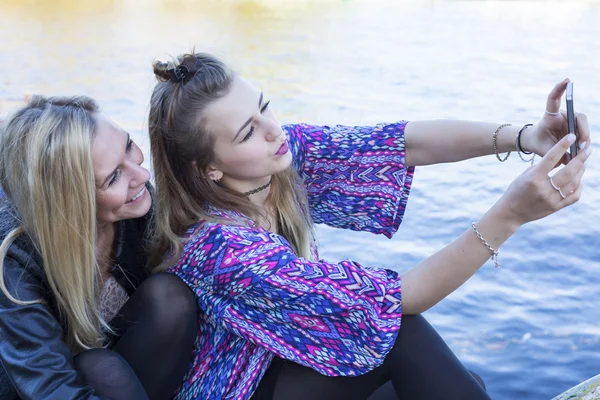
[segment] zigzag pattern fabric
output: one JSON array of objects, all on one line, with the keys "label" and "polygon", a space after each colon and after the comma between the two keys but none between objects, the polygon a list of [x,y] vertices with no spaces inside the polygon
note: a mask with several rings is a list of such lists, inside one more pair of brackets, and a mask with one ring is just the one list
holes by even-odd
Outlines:
[{"label": "zigzag pattern fabric", "polygon": [[[297,256],[285,238],[255,226],[250,219],[236,212],[217,209],[211,205],[208,210],[216,216],[236,223],[199,222],[187,229],[183,255],[169,271],[181,277],[196,294],[200,309],[198,337],[188,374],[177,395],[177,399],[250,399],[275,355],[309,367],[327,376],[353,376],[366,373],[381,364],[394,343],[400,328],[402,306],[400,276],[394,271],[361,265],[349,260],[336,263],[306,260]],[[390,237],[397,229],[404,213],[414,170],[404,165],[404,122],[373,127],[319,127],[304,125],[285,125],[297,169],[306,183],[313,220],[338,227],[379,233]]]},{"label": "zigzag pattern fabric", "polygon": [[300,124],[282,126],[288,135],[295,166],[303,180],[307,190],[312,215],[314,223],[323,223],[333,227],[376,233],[391,237],[397,231],[406,207],[414,173],[414,167],[407,167],[404,162],[405,156],[404,128],[407,122],[403,121],[397,123],[355,127],[338,125],[334,127]]}]

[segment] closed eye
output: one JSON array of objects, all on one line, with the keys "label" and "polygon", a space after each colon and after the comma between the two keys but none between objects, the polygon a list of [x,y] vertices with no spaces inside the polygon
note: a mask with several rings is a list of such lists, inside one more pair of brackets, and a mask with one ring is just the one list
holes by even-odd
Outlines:
[{"label": "closed eye", "polygon": [[246,141],[251,137],[254,132],[254,128],[252,125],[249,131],[241,141],[240,143],[242,143]]},{"label": "closed eye", "polygon": [[263,106],[260,111],[262,113],[267,109],[270,103],[270,101],[267,101]]},{"label": "closed eye", "polygon": [[132,139],[130,138],[128,138],[128,141],[126,147],[126,154],[130,154],[131,151],[134,143]]},{"label": "closed eye", "polygon": [[[241,143],[242,143],[250,139],[254,132],[254,128],[255,127],[251,126],[249,131],[240,142]],[[270,101],[267,101],[261,108],[260,110],[261,114],[265,112],[268,107],[270,103]]]},{"label": "closed eye", "polygon": [[[117,168],[111,178],[108,184],[108,188],[112,186],[118,181],[121,176],[122,172],[120,168]],[[130,154],[132,150],[134,142],[133,141],[128,134],[128,137],[126,147],[126,155]]]},{"label": "closed eye", "polygon": [[119,179],[121,175],[121,170],[119,169],[117,169],[113,175],[110,181],[109,182],[108,187],[110,187],[114,185]]}]

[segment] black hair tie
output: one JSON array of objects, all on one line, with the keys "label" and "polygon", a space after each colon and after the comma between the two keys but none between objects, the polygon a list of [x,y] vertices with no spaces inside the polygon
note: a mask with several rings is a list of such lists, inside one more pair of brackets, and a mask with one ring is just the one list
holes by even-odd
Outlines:
[{"label": "black hair tie", "polygon": [[180,65],[168,71],[170,74],[170,80],[175,83],[183,82],[187,81],[190,77],[190,72],[187,66],[183,65]]},{"label": "black hair tie", "polygon": [[526,155],[530,155],[534,152],[530,151],[526,151],[522,148],[521,143],[521,135],[524,130],[529,127],[533,126],[533,124],[525,124],[519,131],[517,135],[517,141],[516,139],[517,148],[518,152],[521,152]]}]

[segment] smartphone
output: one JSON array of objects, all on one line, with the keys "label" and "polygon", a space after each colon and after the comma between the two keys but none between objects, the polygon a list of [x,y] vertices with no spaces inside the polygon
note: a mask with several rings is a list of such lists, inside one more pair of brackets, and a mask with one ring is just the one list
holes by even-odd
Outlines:
[{"label": "smartphone", "polygon": [[[573,82],[568,82],[566,88],[566,99],[567,111],[568,133],[576,133],[576,124],[574,111],[573,100]],[[570,147],[570,158],[573,159],[577,155],[578,145],[576,140]]]}]

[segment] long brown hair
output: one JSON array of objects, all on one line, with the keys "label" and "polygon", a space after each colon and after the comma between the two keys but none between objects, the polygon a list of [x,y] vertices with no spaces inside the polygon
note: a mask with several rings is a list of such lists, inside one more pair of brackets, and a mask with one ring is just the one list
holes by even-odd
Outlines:
[{"label": "long brown hair", "polygon": [[[151,261],[161,271],[180,256],[182,235],[190,225],[200,221],[214,221],[215,217],[207,211],[207,203],[221,209],[237,211],[257,221],[264,220],[264,213],[244,195],[214,182],[208,176],[208,166],[213,162],[215,137],[205,129],[203,113],[207,106],[229,92],[235,73],[221,61],[209,54],[197,53],[180,55],[176,60],[166,63],[156,61],[153,65],[158,82],[152,94],[149,117],[149,129],[157,195],[156,245],[155,254]],[[312,227],[305,190],[301,180],[292,166],[273,176],[272,185],[267,201],[277,210],[281,233],[290,243],[299,256],[311,258],[310,242],[312,235]],[[162,261],[162,255],[170,253],[169,259]],[[186,73],[177,76],[182,71]]]},{"label": "long brown hair", "polygon": [[97,311],[96,304],[99,271],[95,256],[96,216],[95,182],[91,154],[91,148],[96,125],[95,113],[99,108],[92,99],[85,97],[51,97],[33,96],[27,105],[6,120],[0,135],[0,185],[17,211],[20,225],[7,234],[0,247],[0,288],[10,300],[19,304],[30,304],[42,301],[21,301],[10,294],[3,279],[4,260],[10,246],[20,234],[28,235],[42,259],[44,271],[57,302],[61,320],[66,327],[65,340],[74,353],[87,348],[102,346],[103,339],[102,328],[108,328]]}]

